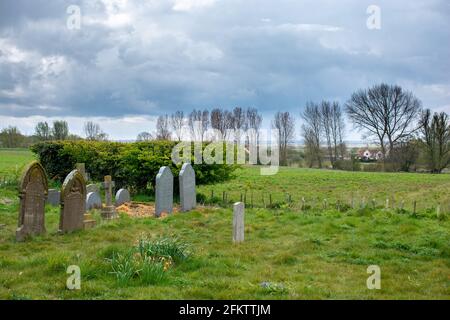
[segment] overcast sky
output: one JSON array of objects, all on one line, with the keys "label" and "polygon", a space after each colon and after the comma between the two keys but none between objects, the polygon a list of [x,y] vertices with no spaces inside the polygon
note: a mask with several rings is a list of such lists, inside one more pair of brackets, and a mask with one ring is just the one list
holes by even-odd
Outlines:
[{"label": "overcast sky", "polygon": [[[450,0],[424,0],[379,1],[349,0],[276,0],[128,0],[0,0],[0,128],[16,124],[24,133],[31,134],[38,120],[68,119],[71,131],[81,135],[83,122],[88,118],[99,122],[112,139],[134,139],[140,131],[153,131],[155,116],[177,110],[188,112],[193,108],[232,107],[256,107],[265,115],[265,127],[276,110],[292,111],[297,118],[306,101],[337,100],[344,104],[353,91],[382,82],[398,84],[415,93],[425,107],[450,113]],[[381,29],[369,30],[366,24],[368,18],[367,7],[377,5],[381,10]],[[72,4],[80,6],[82,19],[80,29],[69,29],[67,8]]]}]

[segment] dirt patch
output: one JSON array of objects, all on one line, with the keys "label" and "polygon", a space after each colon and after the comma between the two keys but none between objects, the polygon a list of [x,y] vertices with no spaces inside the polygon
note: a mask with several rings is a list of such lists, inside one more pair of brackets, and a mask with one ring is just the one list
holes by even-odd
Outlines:
[{"label": "dirt patch", "polygon": [[[122,206],[117,207],[117,211],[127,214],[128,216],[140,218],[141,217],[155,217],[155,206],[153,203],[149,203],[131,202],[132,203],[127,203],[120,205]],[[174,207],[173,209],[173,213],[179,213],[180,211],[178,207]],[[160,219],[168,216],[170,214],[162,212]]]}]

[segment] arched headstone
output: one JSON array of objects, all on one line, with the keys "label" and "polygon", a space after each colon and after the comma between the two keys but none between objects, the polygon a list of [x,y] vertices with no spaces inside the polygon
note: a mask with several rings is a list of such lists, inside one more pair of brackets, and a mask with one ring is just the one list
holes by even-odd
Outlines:
[{"label": "arched headstone", "polygon": [[101,209],[102,207],[102,201],[99,193],[95,192],[89,192],[86,197],[86,210],[88,211],[94,209]]},{"label": "arched headstone", "polygon": [[130,194],[128,190],[126,189],[121,189],[119,190],[118,190],[115,196],[115,205],[118,206],[131,201]]},{"label": "arched headstone", "polygon": [[35,161],[28,165],[22,176],[19,187],[19,217],[18,228],[16,231],[16,237],[17,241],[23,241],[28,236],[33,235],[37,235],[45,233],[45,204],[48,194],[48,186],[47,177],[44,169],[39,162]]},{"label": "arched headstone", "polygon": [[179,183],[180,195],[181,211],[188,211],[194,209],[196,206],[196,187],[195,172],[192,167],[188,162],[183,165],[179,175]]},{"label": "arched headstone", "polygon": [[173,175],[169,167],[165,166],[161,167],[156,177],[155,208],[155,214],[158,218],[164,212],[168,213],[172,213],[173,209]]},{"label": "arched headstone", "polygon": [[63,233],[84,229],[84,215],[86,211],[86,184],[83,175],[76,169],[71,171],[64,181],[61,192],[61,211],[59,231]]}]

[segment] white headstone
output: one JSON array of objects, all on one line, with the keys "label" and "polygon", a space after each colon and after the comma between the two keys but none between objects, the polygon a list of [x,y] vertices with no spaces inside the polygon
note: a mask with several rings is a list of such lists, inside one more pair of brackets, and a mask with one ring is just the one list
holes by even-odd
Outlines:
[{"label": "white headstone", "polygon": [[86,210],[88,211],[94,209],[101,209],[102,207],[102,201],[99,193],[95,192],[91,192],[87,194],[86,199]]},{"label": "white headstone", "polygon": [[179,182],[180,196],[181,210],[185,212],[193,209],[197,206],[196,199],[196,189],[195,172],[192,167],[190,163],[184,163],[179,175]]},{"label": "white headstone", "polygon": [[118,206],[122,205],[122,204],[130,202],[131,200],[129,191],[126,189],[121,189],[119,190],[118,190],[115,196],[115,205]]},{"label": "white headstone", "polygon": [[155,214],[158,218],[164,212],[168,213],[172,213],[173,209],[173,175],[169,167],[165,166],[161,167],[156,177],[155,208]]},{"label": "white headstone", "polygon": [[239,243],[244,241],[244,233],[245,229],[244,224],[244,214],[245,208],[244,203],[240,202],[238,202],[234,204],[233,209],[233,242],[235,243]]}]

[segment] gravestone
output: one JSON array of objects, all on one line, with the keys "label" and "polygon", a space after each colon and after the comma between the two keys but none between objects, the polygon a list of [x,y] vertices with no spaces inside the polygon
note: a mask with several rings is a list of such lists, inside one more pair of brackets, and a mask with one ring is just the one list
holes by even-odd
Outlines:
[{"label": "gravestone", "polygon": [[235,243],[239,243],[244,241],[244,214],[245,208],[244,203],[240,202],[238,202],[234,204],[233,209],[233,242]]},{"label": "gravestone", "polygon": [[47,177],[44,169],[39,162],[35,161],[28,165],[22,176],[19,188],[19,217],[18,228],[16,231],[16,241],[23,241],[28,236],[41,234],[45,233],[45,203],[48,193],[48,186]]},{"label": "gravestone", "polygon": [[71,171],[65,179],[62,187],[61,196],[61,214],[60,219],[59,232],[64,233],[80,230],[84,228],[84,217],[86,210],[86,187],[85,180],[81,172],[76,169]]},{"label": "gravestone", "polygon": [[100,192],[100,191],[97,185],[95,184],[89,184],[86,186],[86,190],[87,194],[92,193],[90,192],[95,192],[99,194]]},{"label": "gravestone", "polygon": [[156,177],[155,208],[155,216],[160,217],[163,212],[171,214],[173,210],[173,175],[169,167],[165,166],[161,167]]},{"label": "gravestone", "polygon": [[102,209],[101,214],[104,219],[114,219],[118,217],[115,207],[112,203],[112,190],[115,185],[114,181],[112,181],[112,177],[110,176],[105,176],[103,185],[102,185],[105,190],[105,205]]},{"label": "gravestone", "polygon": [[86,170],[85,167],[85,163],[77,163],[76,165],[76,169],[81,173],[87,183],[88,179],[89,181],[89,175]]},{"label": "gravestone", "polygon": [[95,192],[89,192],[86,197],[86,210],[88,211],[94,209],[101,209],[102,207],[102,200],[99,193]]},{"label": "gravestone", "polygon": [[52,206],[59,206],[60,204],[60,191],[55,189],[50,189],[49,188],[48,193],[47,203],[51,205]]},{"label": "gravestone", "polygon": [[196,201],[196,187],[195,172],[192,167],[188,162],[183,165],[179,175],[179,181],[180,197],[181,209],[183,212],[191,210],[195,208],[197,204]]},{"label": "gravestone", "polygon": [[117,191],[115,198],[115,205],[118,206],[122,205],[122,204],[130,202],[131,200],[129,191],[126,189],[121,189]]}]

